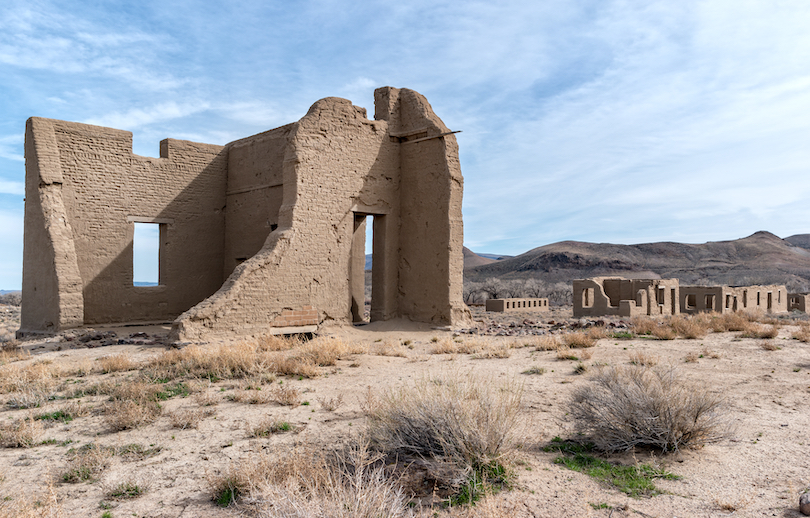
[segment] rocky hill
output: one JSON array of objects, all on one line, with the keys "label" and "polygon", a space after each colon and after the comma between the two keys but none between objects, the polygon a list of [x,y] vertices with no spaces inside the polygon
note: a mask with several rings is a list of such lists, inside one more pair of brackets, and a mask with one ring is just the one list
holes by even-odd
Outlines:
[{"label": "rocky hill", "polygon": [[679,278],[682,284],[721,284],[738,285],[778,283],[787,285],[791,291],[810,291],[810,234],[802,234],[783,239],[768,232],[761,231],[739,240],[690,244],[667,242],[627,245],[565,241],[536,248],[518,256],[466,269],[464,278],[469,282],[480,282],[494,277],[503,281],[533,279],[546,283],[570,282],[571,279],[610,275],[638,278]]}]

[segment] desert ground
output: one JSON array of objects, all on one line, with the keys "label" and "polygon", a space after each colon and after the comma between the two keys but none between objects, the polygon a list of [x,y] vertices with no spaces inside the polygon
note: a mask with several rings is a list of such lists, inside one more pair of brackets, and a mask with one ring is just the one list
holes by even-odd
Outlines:
[{"label": "desert ground", "polygon": [[[474,507],[460,503],[416,462],[386,472],[408,503],[403,512],[429,516],[592,517],[799,516],[798,497],[810,487],[810,348],[807,322],[798,315],[777,319],[762,317],[747,331],[713,331],[708,316],[697,339],[643,334],[643,322],[613,318],[574,320],[569,306],[546,313],[488,313],[472,308],[479,331],[456,332],[404,321],[326,328],[310,341],[296,342],[272,338],[171,347],[164,340],[169,326],[101,328],[35,341],[5,342],[0,364],[0,516],[155,517],[274,516],[314,516],[318,514],[274,514],[273,495],[291,495],[296,488],[270,494],[261,487],[242,488],[236,501],[222,500],[223,483],[262,460],[277,466],[299,458],[302,466],[326,453],[366,442],[376,406],[449,379],[472,381],[514,398],[517,408],[499,451],[508,482],[490,487]],[[631,366],[676,370],[689,386],[722,402],[723,432],[719,440],[667,453],[644,447],[617,453],[590,452],[595,457],[616,465],[648,465],[678,477],[655,478],[656,495],[634,497],[605,482],[555,462],[562,454],[553,439],[584,441],[571,410],[572,395],[605,369]],[[570,334],[589,336],[595,341],[564,346]]]}]

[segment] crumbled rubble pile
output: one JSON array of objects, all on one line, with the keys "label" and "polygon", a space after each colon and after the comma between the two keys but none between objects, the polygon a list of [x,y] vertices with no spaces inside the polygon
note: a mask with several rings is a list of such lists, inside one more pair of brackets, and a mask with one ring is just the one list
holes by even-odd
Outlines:
[{"label": "crumbled rubble pile", "polygon": [[482,309],[473,307],[472,312],[473,320],[477,325],[467,329],[458,330],[459,333],[492,336],[531,336],[560,333],[593,327],[606,327],[610,329],[623,330],[629,328],[629,322],[619,319],[613,319],[606,317],[595,319],[584,318],[580,319],[572,319],[570,307],[560,308],[545,314],[513,312],[487,312]]},{"label": "crumbled rubble pile", "polygon": [[63,332],[56,336],[54,341],[65,343],[69,349],[84,348],[91,348],[115,345],[153,345],[166,343],[166,336],[150,335],[144,332],[139,332],[133,333],[126,337],[119,337],[117,333],[113,331],[99,331],[89,328],[71,330]]}]

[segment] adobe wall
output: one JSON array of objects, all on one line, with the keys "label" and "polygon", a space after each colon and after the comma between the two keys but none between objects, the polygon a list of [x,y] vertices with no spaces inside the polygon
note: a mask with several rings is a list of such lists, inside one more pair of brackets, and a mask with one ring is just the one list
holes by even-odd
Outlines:
[{"label": "adobe wall", "polygon": [[574,317],[599,316],[628,316],[674,314],[680,312],[678,299],[679,283],[678,279],[626,279],[618,277],[597,277],[590,279],[573,280]]},{"label": "adobe wall", "polygon": [[804,293],[788,293],[788,311],[797,310],[803,312],[807,312],[807,309],[810,308],[810,294]]},{"label": "adobe wall", "polygon": [[486,311],[498,312],[515,311],[526,311],[545,312],[549,311],[548,298],[508,298],[506,299],[487,299],[485,305]]},{"label": "adobe wall", "polygon": [[740,287],[718,286],[681,286],[681,312],[688,314],[693,314],[701,312],[708,312],[727,313],[741,311],[763,312],[773,314],[784,313],[788,311],[789,297],[785,285],[765,285],[761,286],[744,286]]},{"label": "adobe wall", "polygon": [[[385,88],[375,91],[376,121],[367,119],[365,110],[344,99],[328,98],[315,103],[304,118],[290,126],[282,164],[282,203],[278,213],[278,227],[269,233],[259,253],[238,265],[216,294],[181,315],[174,323],[172,336],[185,341],[215,335],[264,333],[271,327],[312,324],[330,320],[351,321],[353,285],[361,272],[353,272],[351,259],[359,256],[364,240],[360,236],[362,217],[374,214],[374,252],[372,321],[400,317],[443,324],[459,324],[470,316],[462,301],[461,178],[454,136],[438,136],[447,131],[423,97],[414,91]],[[276,144],[247,138],[255,148],[252,153],[263,153],[262,149]],[[408,137],[418,134],[436,138],[408,143]]]},{"label": "adobe wall", "polygon": [[[30,118],[26,130],[26,207],[23,279],[24,304],[20,331],[55,331],[84,324],[130,321],[170,320],[217,290],[222,280],[222,252],[227,159],[222,147],[169,139],[160,143],[160,159],[133,155],[131,132],[48,119]],[[163,227],[161,287],[133,287],[132,242],[135,221],[160,223]]]}]

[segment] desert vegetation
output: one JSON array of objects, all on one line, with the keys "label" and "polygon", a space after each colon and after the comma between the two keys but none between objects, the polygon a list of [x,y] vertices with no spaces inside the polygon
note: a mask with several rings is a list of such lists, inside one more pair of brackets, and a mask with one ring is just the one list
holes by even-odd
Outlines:
[{"label": "desert vegetation", "polygon": [[[539,335],[491,337],[436,331],[374,335],[361,339],[338,335],[307,340],[271,337],[242,342],[137,350],[125,346],[38,354],[8,347],[6,361],[0,365],[0,465],[6,477],[0,489],[0,516],[55,515],[102,516],[150,515],[160,505],[198,494],[197,516],[215,516],[226,505],[229,513],[256,516],[525,516],[524,507],[509,504],[524,500],[538,515],[557,516],[562,506],[588,505],[582,514],[607,515],[628,505],[613,498],[616,493],[634,498],[628,509],[659,515],[655,494],[684,492],[680,482],[687,479],[696,497],[676,500],[679,515],[696,514],[696,502],[731,501],[733,492],[719,494],[704,472],[727,473],[728,463],[692,462],[723,440],[745,471],[764,447],[783,464],[802,439],[791,435],[808,419],[795,411],[808,384],[804,341],[808,325],[765,317],[699,315],[692,317],[613,320],[548,325]],[[768,414],[749,414],[749,402],[768,393]],[[39,484],[30,498],[17,495],[15,488],[22,484]],[[662,342],[653,332],[662,327],[676,336]],[[777,391],[787,382],[798,392]],[[182,485],[173,483],[184,472]]]}]

